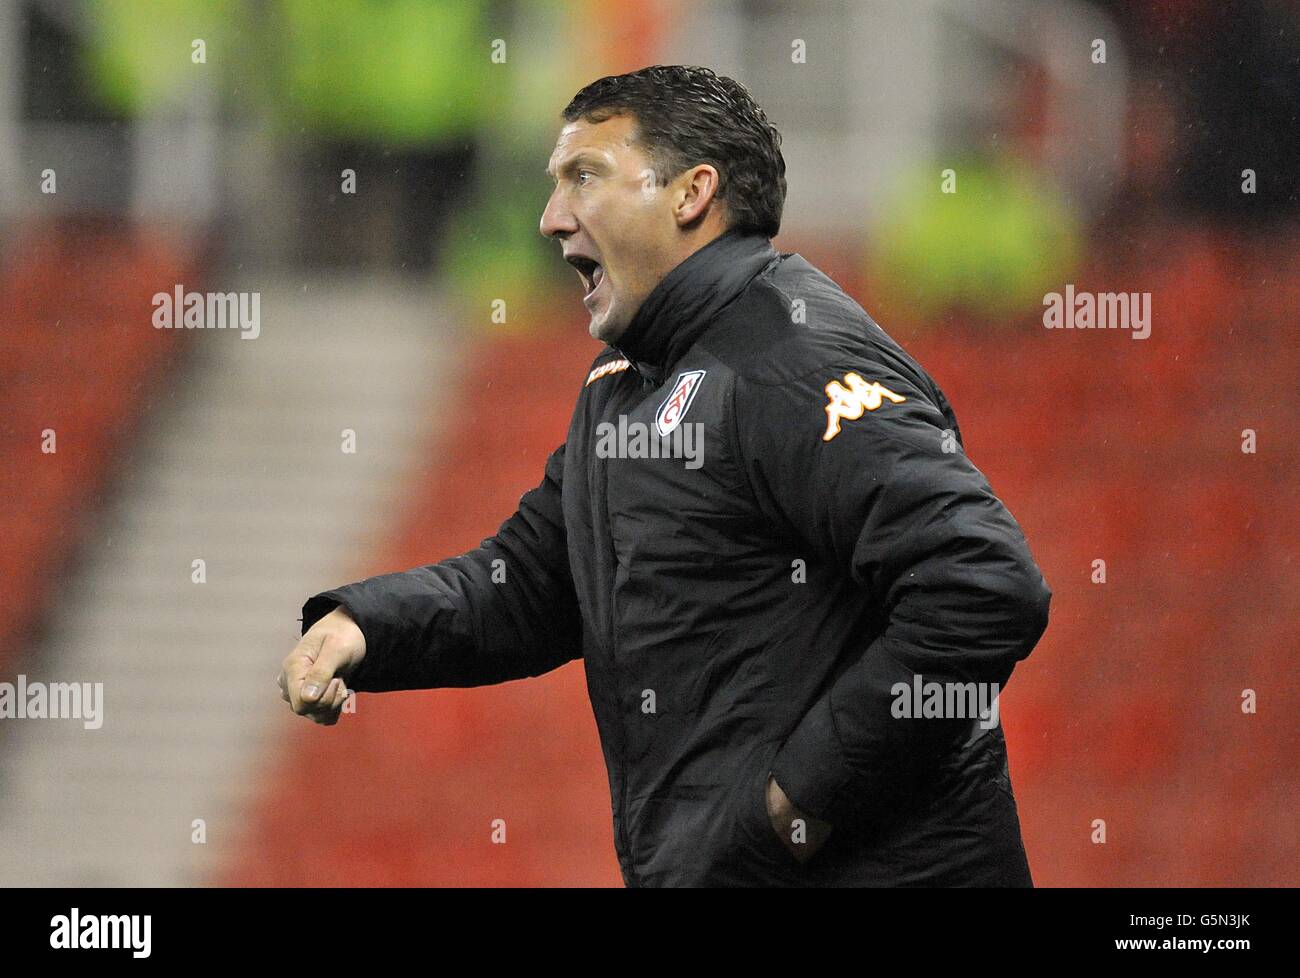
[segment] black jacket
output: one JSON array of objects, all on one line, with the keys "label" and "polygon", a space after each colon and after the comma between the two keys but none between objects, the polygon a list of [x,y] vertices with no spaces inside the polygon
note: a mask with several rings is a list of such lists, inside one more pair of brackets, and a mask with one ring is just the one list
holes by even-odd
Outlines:
[{"label": "black jacket", "polygon": [[[345,605],[366,637],[368,653],[348,685],[362,691],[480,685],[537,675],[581,656],[609,776],[618,859],[628,886],[701,884],[1031,885],[1000,727],[975,719],[897,718],[899,682],[1003,683],[1045,630],[1051,594],[1017,524],[965,453],[951,406],[929,376],[840,287],[796,254],[777,254],[765,237],[732,232],[718,238],[676,267],[647,298],[616,349],[605,348],[584,379],[565,443],[549,457],[541,484],[478,550],[430,566],[369,579],[312,597],[304,607],[303,630],[338,603]],[[765,792],[769,771],[797,807],[834,825],[828,843],[804,864],[791,857],[767,820]],[[702,433],[703,457],[685,458],[687,423]]]}]

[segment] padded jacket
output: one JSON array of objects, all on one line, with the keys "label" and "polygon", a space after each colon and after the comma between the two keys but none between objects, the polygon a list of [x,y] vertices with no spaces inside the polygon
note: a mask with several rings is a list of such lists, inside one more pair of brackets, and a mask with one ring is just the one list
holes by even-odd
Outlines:
[{"label": "padded jacket", "polygon": [[[494,535],[469,553],[400,573],[382,575],[316,595],[304,605],[303,630],[341,602],[366,635],[367,653],[347,685],[362,691],[481,685],[534,676],[581,657],[607,769],[618,860],[628,886],[699,885],[1031,885],[1001,727],[949,700],[945,711],[910,709],[906,690],[1000,690],[1046,628],[1051,593],[1018,525],[966,453],[952,407],[928,374],[830,279],[797,254],[778,253],[764,236],[730,231],[685,259],[647,297],[617,346],[604,348],[581,381],[566,440],[546,461],[544,477]],[[764,794],[771,775],[800,810],[832,823],[829,839],[810,859],[795,860],[769,821]]]}]

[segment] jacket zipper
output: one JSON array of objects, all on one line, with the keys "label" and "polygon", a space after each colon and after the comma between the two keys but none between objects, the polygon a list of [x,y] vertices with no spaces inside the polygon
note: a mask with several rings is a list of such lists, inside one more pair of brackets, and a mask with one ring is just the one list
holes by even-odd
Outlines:
[{"label": "jacket zipper", "polygon": [[[634,854],[630,846],[627,825],[627,746],[629,734],[629,726],[620,718],[620,722],[623,726],[623,734],[621,741],[619,807],[619,827],[623,848],[627,855],[630,878],[639,887],[639,880],[636,870]],[[611,591],[610,603],[611,613],[610,645],[611,649],[611,672],[614,677],[614,690],[616,701],[621,700],[622,686],[618,658],[616,595]]]},{"label": "jacket zipper", "polygon": [[[618,825],[622,848],[626,854],[630,884],[638,887],[640,883],[636,870],[634,855],[629,842],[627,823],[627,747],[629,732],[628,726],[620,714],[618,722],[623,727],[620,746],[619,773]],[[609,646],[610,652],[610,671],[613,681],[614,704],[616,711],[621,708],[622,683],[619,663],[617,598],[615,590],[611,587],[610,598]],[[605,540],[609,541],[612,573],[616,574],[618,563],[612,540],[612,519],[609,508],[608,483],[608,469],[602,464],[599,489],[600,497],[605,500]]]}]

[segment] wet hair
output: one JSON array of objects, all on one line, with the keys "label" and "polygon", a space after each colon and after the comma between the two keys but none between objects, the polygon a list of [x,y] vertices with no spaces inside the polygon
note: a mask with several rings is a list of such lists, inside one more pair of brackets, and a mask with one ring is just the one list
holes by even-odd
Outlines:
[{"label": "wet hair", "polygon": [[636,120],[638,138],[664,182],[701,163],[712,164],[720,174],[717,196],[725,202],[729,229],[752,230],[774,238],[779,230],[787,187],[780,135],[742,84],[702,67],[673,65],[648,67],[631,73],[601,78],[580,90],[561,114],[567,123],[581,119],[595,124],[626,113]]}]

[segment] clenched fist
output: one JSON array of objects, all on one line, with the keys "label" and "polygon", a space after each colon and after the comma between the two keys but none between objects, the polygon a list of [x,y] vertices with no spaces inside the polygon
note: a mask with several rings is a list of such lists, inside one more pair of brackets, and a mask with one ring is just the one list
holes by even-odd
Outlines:
[{"label": "clenched fist", "polygon": [[321,618],[304,634],[296,647],[284,660],[278,682],[282,697],[296,714],[307,716],[324,726],[337,723],[348,694],[344,680],[361,661],[366,651],[364,634],[343,607],[339,606]]}]

